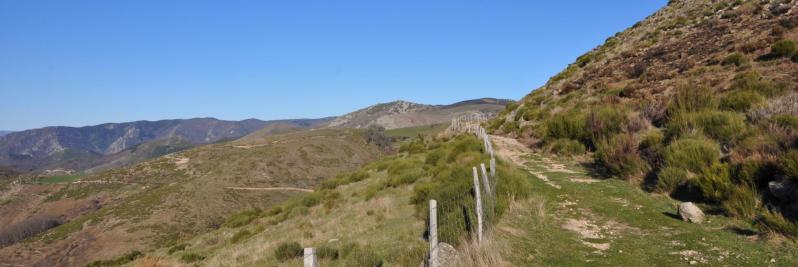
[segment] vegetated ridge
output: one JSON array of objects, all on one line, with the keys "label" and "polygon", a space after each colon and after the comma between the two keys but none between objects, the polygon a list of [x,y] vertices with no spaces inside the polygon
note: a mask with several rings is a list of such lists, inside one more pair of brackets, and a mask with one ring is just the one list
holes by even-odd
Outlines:
[{"label": "vegetated ridge", "polygon": [[517,103],[509,105],[490,126],[493,132],[514,137],[531,147],[563,156],[591,155],[597,170],[607,177],[617,177],[637,182],[648,191],[667,194],[682,201],[697,201],[728,215],[748,220],[765,233],[776,233],[792,237],[798,236],[798,227],[795,223],[798,213],[798,168],[798,47],[798,5],[795,1],[775,0],[771,1],[670,1],[666,7],[628,29],[607,39],[604,44],[581,56],[571,65]]},{"label": "vegetated ridge", "polygon": [[327,126],[337,128],[366,128],[372,126],[378,126],[387,129],[407,128],[409,127],[430,125],[444,123],[449,123],[451,119],[457,116],[469,113],[478,112],[493,115],[499,112],[510,101],[506,100],[490,98],[483,98],[464,101],[448,105],[430,105],[420,104],[404,101],[397,101],[375,105],[340,116],[331,121]]}]

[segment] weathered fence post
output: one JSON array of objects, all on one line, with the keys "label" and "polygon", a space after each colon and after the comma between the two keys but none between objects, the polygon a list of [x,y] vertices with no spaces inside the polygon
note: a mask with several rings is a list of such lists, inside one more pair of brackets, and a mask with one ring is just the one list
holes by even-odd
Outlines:
[{"label": "weathered fence post", "polygon": [[481,163],[480,165],[481,169],[483,182],[485,186],[486,192],[487,193],[490,195],[492,195],[492,188],[490,187],[489,178],[488,179],[486,168],[484,163]]},{"label": "weathered fence post", "polygon": [[437,246],[438,242],[437,237],[437,204],[436,200],[430,200],[429,205],[429,234],[430,250],[429,267],[438,267],[438,259]]},{"label": "weathered fence post", "polygon": [[475,197],[475,201],[477,220],[477,239],[480,243],[483,238],[483,214],[481,196],[481,190],[479,184],[479,177],[478,172],[476,167],[472,167],[473,169],[473,178]]},{"label": "weathered fence post", "polygon": [[313,248],[304,248],[304,255],[303,259],[304,263],[303,266],[306,267],[318,267],[318,264],[316,260],[315,249]]},{"label": "weathered fence post", "polygon": [[496,172],[496,163],[495,158],[491,158],[490,161],[490,174],[495,180]]}]

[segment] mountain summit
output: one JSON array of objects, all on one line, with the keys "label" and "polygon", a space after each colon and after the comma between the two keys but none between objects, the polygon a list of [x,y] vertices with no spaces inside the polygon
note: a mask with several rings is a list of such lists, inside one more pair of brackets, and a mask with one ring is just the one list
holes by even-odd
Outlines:
[{"label": "mountain summit", "polygon": [[490,114],[495,114],[504,108],[506,104],[512,102],[508,100],[489,98],[478,99],[463,101],[449,105],[428,105],[415,103],[402,100],[378,104],[343,115],[331,121],[327,126],[337,128],[366,128],[372,126],[379,126],[388,129],[393,129],[444,123],[459,115],[476,112]]}]

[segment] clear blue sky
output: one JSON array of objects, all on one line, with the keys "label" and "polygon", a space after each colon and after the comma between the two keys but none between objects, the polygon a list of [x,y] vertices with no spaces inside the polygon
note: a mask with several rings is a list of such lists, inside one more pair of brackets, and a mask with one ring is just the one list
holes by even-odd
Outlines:
[{"label": "clear blue sky", "polygon": [[189,1],[66,1],[3,0],[0,6],[0,130],[18,130],[56,125],[80,126],[111,122],[201,117],[235,120],[250,118],[269,119],[318,117],[338,115],[376,103],[402,99],[421,103],[440,104],[481,97],[518,99],[538,87],[577,57],[665,5],[667,0],[569,1]]}]

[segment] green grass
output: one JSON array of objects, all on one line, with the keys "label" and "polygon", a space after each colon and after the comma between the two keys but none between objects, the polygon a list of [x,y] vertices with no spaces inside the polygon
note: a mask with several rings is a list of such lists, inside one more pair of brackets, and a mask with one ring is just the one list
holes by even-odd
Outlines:
[{"label": "green grass", "polygon": [[[692,224],[675,218],[677,202],[664,195],[650,194],[627,182],[615,179],[602,180],[592,183],[572,182],[573,173],[548,171],[541,160],[530,158],[529,168],[541,172],[561,188],[555,188],[538,179],[532,179],[532,199],[509,213],[504,227],[516,230],[509,233],[499,233],[499,240],[510,244],[513,248],[507,256],[514,266],[683,266],[696,259],[696,266],[795,266],[798,262],[798,249],[791,243],[776,245],[763,241],[753,241],[738,232],[756,232],[756,228],[746,221],[715,215],[708,215],[708,220],[703,224]],[[599,227],[600,238],[583,238],[578,233],[563,228],[566,219],[585,220]],[[609,243],[609,249],[602,251],[588,246],[582,242]],[[679,254],[694,250],[703,257],[686,257]],[[579,168],[571,168],[580,171],[587,171]]]},{"label": "green grass", "polygon": [[416,137],[420,135],[423,136],[433,136],[437,134],[446,129],[450,125],[446,124],[434,124],[436,125],[431,125],[412,127],[402,128],[387,130],[385,132],[386,135],[393,138],[403,139]]},{"label": "green grass", "polygon": [[38,179],[37,182],[43,184],[51,184],[70,183],[77,180],[78,180],[84,176],[81,175],[61,175],[57,176],[49,176]]}]

